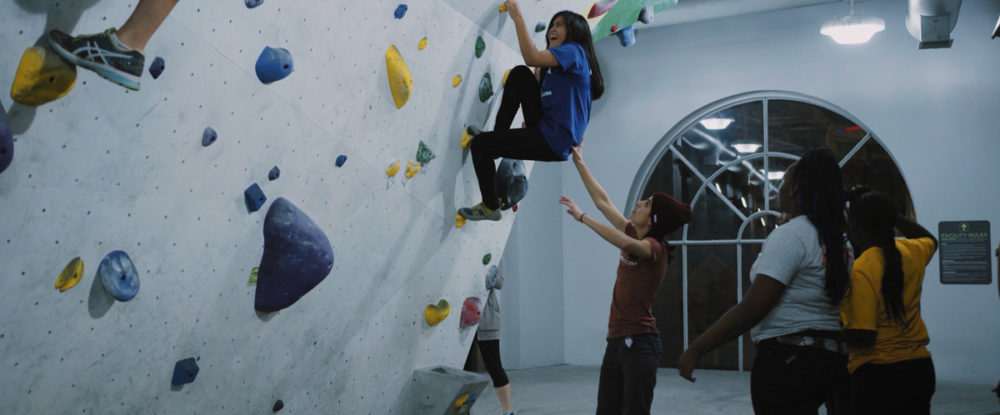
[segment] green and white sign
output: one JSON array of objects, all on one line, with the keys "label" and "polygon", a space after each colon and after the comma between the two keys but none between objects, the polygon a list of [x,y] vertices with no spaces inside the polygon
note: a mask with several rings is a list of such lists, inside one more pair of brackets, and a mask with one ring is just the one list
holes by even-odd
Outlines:
[{"label": "green and white sign", "polygon": [[940,269],[940,280],[942,284],[990,284],[992,280],[992,262],[990,244],[990,226],[989,221],[943,221],[939,223]]}]

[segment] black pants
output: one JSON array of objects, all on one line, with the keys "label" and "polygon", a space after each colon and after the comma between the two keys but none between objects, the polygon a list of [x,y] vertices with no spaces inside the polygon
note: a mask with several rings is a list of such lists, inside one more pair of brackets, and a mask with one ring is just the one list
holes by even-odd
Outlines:
[{"label": "black pants", "polygon": [[929,414],[931,398],[935,391],[936,379],[933,364],[931,358],[921,358],[889,364],[864,364],[851,374],[851,386],[856,414]]},{"label": "black pants", "polygon": [[[512,69],[505,84],[493,131],[482,133],[474,138],[471,144],[471,152],[474,166],[477,176],[483,203],[492,210],[498,208],[499,204],[495,181],[496,171],[494,160],[501,157],[523,160],[550,161],[560,161],[559,157],[552,151],[538,126],[542,115],[541,98],[541,88],[530,69],[522,65]],[[522,109],[526,128],[510,129],[519,105]]]},{"label": "black pants", "polygon": [[478,345],[488,372],[495,388],[502,387],[509,384],[509,380],[502,366],[499,348],[499,340],[479,340],[477,336],[474,340]]},{"label": "black pants", "polygon": [[778,414],[782,415],[817,414],[819,406],[835,396],[848,374],[846,368],[847,356],[817,348],[782,344],[772,339],[767,339],[758,343],[757,350],[751,373],[751,397],[755,414]]},{"label": "black pants", "polygon": [[632,343],[630,347],[626,345],[626,338],[609,339],[600,372],[597,414],[624,414],[628,415],[649,414],[656,382],[656,373],[662,349],[659,336],[654,334],[631,335]]}]

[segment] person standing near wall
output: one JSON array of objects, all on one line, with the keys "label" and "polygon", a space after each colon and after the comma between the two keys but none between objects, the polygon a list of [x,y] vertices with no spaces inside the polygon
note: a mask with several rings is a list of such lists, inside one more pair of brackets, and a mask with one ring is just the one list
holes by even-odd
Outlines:
[{"label": "person standing near wall", "polygon": [[[505,84],[493,132],[480,132],[476,127],[468,127],[468,133],[474,136],[471,146],[471,153],[483,201],[475,206],[458,209],[458,214],[468,220],[501,220],[500,202],[495,185],[496,168],[493,160],[501,157],[524,160],[549,161],[567,160],[571,147],[579,144],[589,121],[592,100],[600,98],[604,91],[604,82],[594,49],[589,25],[584,17],[570,11],[562,11],[552,16],[547,33],[545,50],[538,50],[532,40],[516,0],[507,0],[505,4],[514,23],[521,52],[526,65],[545,69],[536,77],[527,66],[517,66],[510,71]],[[525,128],[513,129],[509,128],[520,106],[523,111]]]},{"label": "person standing near wall", "polygon": [[489,292],[487,301],[480,320],[474,340],[478,345],[503,411],[503,415],[514,415],[511,409],[511,390],[509,380],[502,365],[499,348],[501,321],[501,313],[496,291],[502,288],[504,280],[503,269],[502,260],[496,273],[487,274],[486,287]]},{"label": "person standing near wall", "polygon": [[677,368],[680,376],[694,382],[693,372],[699,357],[749,330],[758,350],[751,371],[751,395],[754,412],[758,414],[816,414],[820,405],[837,393],[847,375],[846,347],[840,342],[841,329],[838,306],[848,288],[850,252],[846,245],[843,190],[840,168],[832,152],[823,146],[810,150],[787,170],[779,190],[779,207],[790,219],[769,234],[750,272],[752,284],[740,303],[733,307],[688,346],[680,357]]},{"label": "person standing near wall", "polygon": [[[935,374],[930,352],[925,347],[929,341],[928,333],[920,314],[920,299],[925,269],[937,249],[937,241],[928,230],[899,213],[899,207],[889,195],[878,191],[869,191],[850,201],[849,218],[852,245],[860,254],[852,266],[850,288],[840,307],[845,339],[849,347],[848,368],[854,409],[861,415],[896,413],[929,414],[931,399],[935,389]],[[895,240],[895,230],[899,230],[906,239]]]},{"label": "person standing near wall", "polygon": [[141,76],[144,69],[144,49],[147,43],[178,2],[178,0],[139,0],[135,9],[123,26],[119,29],[110,28],[101,33],[74,37],[58,30],[51,31],[49,41],[54,50],[67,60],[76,65],[93,71],[105,79],[132,90],[139,90]]},{"label": "person standing near wall", "polygon": [[588,192],[597,208],[612,225],[607,225],[585,214],[569,197],[561,196],[559,203],[567,206],[567,213],[574,219],[586,225],[607,241],[621,250],[610,310],[606,349],[600,373],[597,414],[649,414],[656,382],[656,373],[662,349],[652,307],[655,296],[665,275],[669,261],[668,245],[664,238],[691,220],[691,207],[660,191],[637,203],[627,220],[611,202],[607,194],[591,173],[583,160],[580,147],[572,147],[573,161]]}]

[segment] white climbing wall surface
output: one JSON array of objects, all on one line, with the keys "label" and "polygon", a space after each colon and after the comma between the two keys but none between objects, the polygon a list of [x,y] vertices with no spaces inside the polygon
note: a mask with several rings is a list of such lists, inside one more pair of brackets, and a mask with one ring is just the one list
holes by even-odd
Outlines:
[{"label": "white climbing wall surface", "polygon": [[[403,393],[414,369],[440,365],[462,368],[476,328],[459,328],[460,305],[466,297],[486,296],[484,254],[498,262],[516,213],[506,211],[501,222],[454,223],[456,209],[480,202],[469,151],[461,149],[461,131],[467,123],[491,129],[504,70],[522,63],[510,19],[496,10],[499,2],[450,0],[412,2],[402,19],[393,17],[399,1],[268,1],[250,10],[240,1],[181,1],[146,47],[147,66],[160,55],[166,68],[157,80],[144,72],[140,92],[130,92],[80,68],[74,89],[65,97],[35,108],[14,104],[8,94],[21,53],[55,28],[77,35],[122,25],[136,1],[0,1],[2,104],[10,115],[15,141],[14,161],[0,176],[0,396],[5,414],[85,413],[90,414],[269,413],[280,398],[287,413],[373,414],[408,413],[411,404]],[[269,205],[282,196],[303,210],[328,236],[336,260],[328,277],[290,307],[269,315],[254,312],[255,286],[247,282],[263,251],[263,221]],[[141,283],[137,297],[126,303],[109,300],[95,274],[103,256],[115,250],[125,251],[135,263]],[[415,81],[408,102],[398,110],[388,87],[385,53],[391,44],[397,47]],[[294,60],[294,73],[266,86],[255,77],[255,62],[265,46],[288,49]],[[561,9],[583,10],[588,1],[546,2],[527,0],[521,4],[529,29]],[[384,171],[393,161],[414,161],[421,140],[437,155],[410,180],[403,173],[389,179]],[[77,255],[84,261],[83,278],[63,293],[53,285],[63,268]],[[200,369],[193,383],[171,387],[175,362],[193,356]],[[443,298],[453,305],[450,316],[433,328],[424,321],[425,308]],[[256,182],[268,199],[262,209],[249,214],[242,192]],[[557,195],[529,194],[520,209],[551,208]],[[479,80],[489,71],[498,94],[485,103],[479,102]],[[202,132],[211,126],[219,136],[211,146],[202,146]],[[476,36],[487,41],[484,55],[475,58]],[[267,173],[277,165],[281,177],[269,182]],[[341,168],[334,164],[339,154],[349,158]],[[544,45],[543,33],[532,33],[538,45]],[[465,80],[453,88],[455,74]]]}]

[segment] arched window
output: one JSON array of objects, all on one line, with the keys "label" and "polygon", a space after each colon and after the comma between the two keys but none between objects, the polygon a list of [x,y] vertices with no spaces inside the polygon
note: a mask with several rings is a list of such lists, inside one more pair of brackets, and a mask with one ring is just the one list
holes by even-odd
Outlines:
[{"label": "arched window", "polygon": [[[749,287],[749,270],[769,232],[775,228],[779,213],[775,209],[777,194],[785,170],[807,150],[816,146],[828,146],[839,159],[846,188],[862,185],[894,195],[907,215],[913,216],[913,206],[907,186],[894,160],[872,131],[844,110],[819,98],[783,91],[757,91],[730,97],[709,104],[682,120],[661,139],[647,157],[638,172],[629,194],[628,206],[660,190],[691,204],[694,214],[693,221],[667,238],[674,249],[671,265],[655,301],[654,310],[664,347],[660,366],[676,367],[677,356],[691,340],[702,333],[727,310],[738,302]],[[705,368],[749,370],[755,349],[747,335],[704,356],[700,362]]]}]

